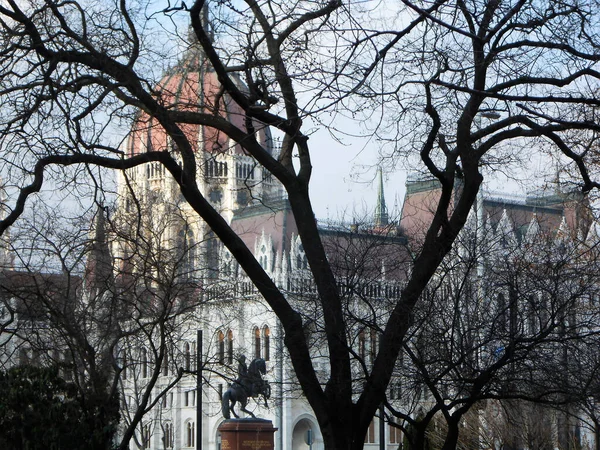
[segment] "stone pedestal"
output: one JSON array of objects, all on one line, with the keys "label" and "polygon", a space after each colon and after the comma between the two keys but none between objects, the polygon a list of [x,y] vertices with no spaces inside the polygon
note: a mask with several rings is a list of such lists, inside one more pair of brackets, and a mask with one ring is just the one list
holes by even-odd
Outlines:
[{"label": "stone pedestal", "polygon": [[274,432],[277,431],[270,420],[251,418],[245,418],[241,419],[232,419],[224,421],[217,430],[221,433],[221,450],[274,450]]}]

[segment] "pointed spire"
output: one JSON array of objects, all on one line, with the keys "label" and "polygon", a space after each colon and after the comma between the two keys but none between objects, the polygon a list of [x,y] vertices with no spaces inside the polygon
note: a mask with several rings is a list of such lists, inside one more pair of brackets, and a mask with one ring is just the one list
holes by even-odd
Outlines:
[{"label": "pointed spire", "polygon": [[109,289],[112,284],[112,258],[110,253],[109,242],[107,234],[106,209],[99,204],[94,220],[91,231],[91,245],[86,266],[86,280],[88,285],[88,289],[96,292],[90,292],[91,295],[97,295]]},{"label": "pointed spire", "polygon": [[388,216],[387,209],[385,201],[382,170],[380,166],[378,169],[378,179],[379,183],[378,188],[377,202],[374,215],[374,222],[375,226],[379,227],[388,225]]},{"label": "pointed spire", "polygon": [[525,235],[525,239],[527,243],[533,243],[536,239],[541,231],[541,228],[537,217],[537,213],[534,212],[531,220],[529,224]]}]

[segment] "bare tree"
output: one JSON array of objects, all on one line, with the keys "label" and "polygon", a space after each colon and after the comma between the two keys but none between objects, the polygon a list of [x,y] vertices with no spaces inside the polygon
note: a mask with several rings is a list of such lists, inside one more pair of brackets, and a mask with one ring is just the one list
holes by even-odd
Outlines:
[{"label": "bare tree", "polygon": [[[122,170],[157,161],[177,181],[183,197],[230,251],[281,321],[287,346],[299,383],[317,417],[327,448],[361,448],[368,425],[384,397],[419,299],[468,218],[487,168],[512,172],[509,145],[520,142],[527,148],[539,144],[575,163],[585,192],[598,186],[587,170],[588,144],[597,131],[595,120],[581,120],[580,111],[597,104],[597,9],[592,1],[541,4],[527,1],[504,3],[493,1],[416,3],[404,1],[397,27],[361,30],[361,10],[339,2],[248,2],[238,8],[226,2],[212,5],[213,29],[205,19],[204,0],[176,3],[163,10],[153,10],[141,3],[114,2],[111,6],[73,2],[7,0],[0,8],[2,48],[0,55],[2,112],[0,134],[3,151],[3,171],[10,196],[10,213],[0,224],[3,233],[22,213],[28,198],[44,185],[44,177],[53,173],[57,188],[66,188],[83,179],[104,186],[103,176],[94,167]],[[380,337],[380,346],[360,395],[355,396],[350,335],[338,286],[318,231],[308,192],[312,168],[307,132],[302,122],[309,113],[327,109],[327,99],[345,102],[354,92],[395,107],[389,116],[398,132],[392,141],[418,158],[420,167],[437,178],[443,187],[405,287],[390,311]],[[315,371],[300,312],[294,307],[223,218],[200,193],[196,156],[197,139],[186,132],[198,125],[212,128],[238,144],[286,188],[316,287],[330,372],[324,386]],[[236,102],[244,117],[228,118],[218,100],[211,105],[177,105],[158,89],[152,61],[163,60],[180,44],[191,45],[176,29],[181,16],[188,16],[196,40],[220,83],[218,99]],[[172,144],[129,154],[117,146],[103,116],[112,124],[126,123],[160,128]],[[282,133],[281,150],[275,155],[256,136],[266,124]],[[500,121],[478,128],[476,116],[489,111],[501,113]],[[332,61],[310,44],[330,44],[318,47],[336,56]],[[308,102],[300,103],[300,94],[308,85]],[[141,120],[133,120],[134,110],[142,110]],[[358,110],[372,107],[361,102]]]},{"label": "bare tree", "polygon": [[[128,449],[131,441],[143,448],[149,435],[145,428],[147,423],[163,424],[161,417],[173,407],[173,394],[182,380],[199,374],[191,348],[201,319],[198,314],[206,286],[200,283],[202,265],[190,266],[190,255],[201,242],[188,247],[181,245],[180,235],[164,235],[173,228],[168,223],[176,222],[178,230],[187,228],[184,217],[172,205],[169,213],[158,217],[150,211],[123,217],[110,217],[108,208],[98,208],[93,219],[69,221],[54,212],[42,224],[38,218],[32,222],[22,221],[13,231],[11,242],[17,268],[3,270],[0,287],[5,305],[13,311],[11,325],[3,327],[2,363],[9,367],[17,363],[59,367],[64,378],[73,383],[86,404],[97,405],[95,411],[98,430],[119,428],[118,448]],[[102,444],[107,448],[115,444],[109,435]],[[129,227],[117,224],[125,219]],[[203,361],[209,367],[213,361]]]},{"label": "bare tree", "polygon": [[[475,221],[461,233],[448,257],[441,265],[415,313],[415,325],[409,332],[395,381],[399,388],[388,399],[389,411],[404,421],[411,448],[425,448],[431,440],[432,427],[441,449],[462,448],[469,442],[461,438],[468,414],[484,417],[483,426],[476,421],[477,439],[502,442],[507,447],[547,448],[549,440],[562,448],[571,448],[581,441],[573,417],[582,410],[576,404],[594,394],[592,374],[598,367],[583,354],[597,346],[600,311],[592,299],[598,295],[598,254],[582,240],[580,232],[539,225],[542,217],[536,215],[519,239],[513,229],[506,233],[500,224],[494,231],[488,223],[478,232]],[[546,433],[548,429],[557,430],[556,434]],[[445,424],[440,431],[439,420]]]}]

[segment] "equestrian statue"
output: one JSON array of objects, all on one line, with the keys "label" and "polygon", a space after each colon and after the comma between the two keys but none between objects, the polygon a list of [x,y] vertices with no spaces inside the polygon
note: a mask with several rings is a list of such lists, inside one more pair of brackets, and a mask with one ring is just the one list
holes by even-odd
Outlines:
[{"label": "equestrian statue", "polygon": [[253,417],[256,417],[252,412],[246,409],[248,398],[254,398],[262,395],[264,399],[264,405],[268,408],[267,399],[270,398],[271,390],[269,383],[263,377],[266,373],[266,364],[264,359],[260,358],[254,359],[246,368],[245,356],[241,355],[238,362],[238,379],[234,381],[224,393],[222,397],[222,414],[225,419],[230,419],[232,413],[236,418],[240,418],[234,409],[235,404],[239,402],[241,406],[240,409]]}]

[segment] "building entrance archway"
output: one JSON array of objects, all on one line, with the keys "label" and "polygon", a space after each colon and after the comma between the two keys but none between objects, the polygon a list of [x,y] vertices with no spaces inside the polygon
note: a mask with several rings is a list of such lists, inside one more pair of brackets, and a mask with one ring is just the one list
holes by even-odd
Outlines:
[{"label": "building entrance archway", "polygon": [[292,438],[292,450],[320,450],[323,448],[322,441],[318,427],[311,420],[304,418],[297,422],[293,429]]}]

